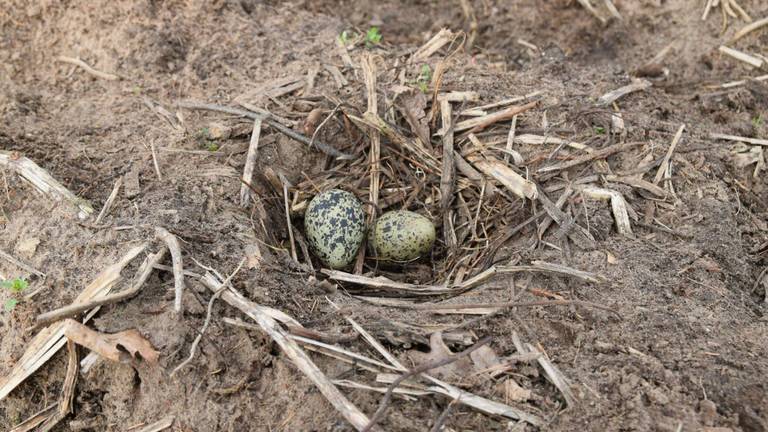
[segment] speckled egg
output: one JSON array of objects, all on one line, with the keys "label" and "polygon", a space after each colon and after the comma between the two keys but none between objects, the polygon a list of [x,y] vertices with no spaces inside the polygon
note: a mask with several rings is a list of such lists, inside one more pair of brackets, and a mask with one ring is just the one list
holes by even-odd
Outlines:
[{"label": "speckled egg", "polygon": [[378,259],[395,262],[405,262],[414,260],[429,253],[434,243],[436,235],[435,227],[429,219],[419,214],[404,210],[385,212],[377,221],[369,239],[372,247]]},{"label": "speckled egg", "polygon": [[312,251],[324,265],[334,269],[346,267],[353,261],[362,243],[365,233],[365,215],[362,204],[352,193],[337,189],[332,189],[316,195],[310,202],[305,212],[305,231],[308,243]]}]

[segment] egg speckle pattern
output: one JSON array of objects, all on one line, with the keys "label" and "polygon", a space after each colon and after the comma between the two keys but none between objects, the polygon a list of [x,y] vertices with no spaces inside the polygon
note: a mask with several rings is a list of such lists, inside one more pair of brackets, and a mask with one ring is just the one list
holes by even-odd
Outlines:
[{"label": "egg speckle pattern", "polygon": [[429,253],[434,243],[436,234],[434,224],[427,218],[414,212],[403,210],[386,212],[379,218],[374,227],[370,241],[377,258],[386,261],[404,262],[414,260]]},{"label": "egg speckle pattern", "polygon": [[310,202],[305,213],[305,231],[308,243],[313,253],[327,266],[334,269],[343,268],[350,264],[355,257],[365,235],[365,215],[362,204],[352,193],[337,189],[332,189],[316,195]]}]

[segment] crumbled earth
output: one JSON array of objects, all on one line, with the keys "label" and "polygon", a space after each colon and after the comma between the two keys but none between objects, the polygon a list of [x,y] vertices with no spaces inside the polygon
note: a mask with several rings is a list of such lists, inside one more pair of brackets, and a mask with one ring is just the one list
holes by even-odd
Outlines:
[{"label": "crumbled earth", "polygon": [[[768,139],[768,82],[756,82],[726,90],[706,87],[758,74],[716,51],[745,22],[731,17],[724,36],[719,8],[702,22],[703,3],[680,0],[614,1],[625,19],[601,24],[575,1],[472,1],[477,24],[472,46],[445,75],[445,89],[478,91],[484,103],[543,90],[542,108],[520,116],[518,128],[542,129],[542,114],[570,140],[600,142],[611,140],[611,110],[594,108],[598,96],[624,85],[665,46],[675,43],[652,87],[619,100],[628,142],[642,142],[655,158],[662,157],[679,125],[686,124],[685,134],[673,156],[675,199],[657,207],[653,225],[634,225],[635,239],[618,236],[608,205],[590,200],[570,202],[578,219],[598,240],[596,249],[529,247],[536,225],[526,228],[503,249],[505,254],[523,261],[546,260],[601,274],[607,281],[596,285],[543,275],[502,277],[466,295],[467,302],[509,302],[516,287],[610,306],[617,314],[582,308],[518,308],[471,326],[471,338],[493,335],[491,346],[500,357],[515,354],[512,332],[543,349],[569,380],[579,403],[566,409],[561,395],[532,364],[512,371],[515,381],[532,395],[526,404],[508,400],[549,420],[542,430],[768,431],[768,322],[764,288],[755,282],[768,263],[768,186],[765,175],[733,163],[730,143],[709,139],[710,132]],[[249,132],[211,139],[216,124],[235,129],[245,125],[220,114],[180,110],[182,117],[169,120],[148,107],[160,104],[175,113],[174,102],[185,99],[225,104],[266,82],[316,69],[315,95],[331,94],[364,107],[364,95],[340,89],[324,64],[343,66],[335,41],[342,31],[380,26],[386,51],[409,53],[443,27],[474,32],[458,2],[336,1],[312,0],[289,3],[250,0],[201,2],[10,2],[0,10],[0,147],[29,157],[98,211],[121,176],[129,180],[102,224],[79,220],[68,204],[51,201],[15,175],[3,171],[0,189],[0,248],[47,274],[45,279],[30,277],[30,289],[38,293],[0,316],[0,376],[8,373],[30,342],[35,315],[69,304],[100,271],[117,261],[129,248],[147,241],[155,251],[154,228],[162,225],[180,238],[187,271],[203,273],[193,260],[229,275],[246,256],[250,257],[232,283],[253,301],[284,311],[312,329],[349,335],[351,327],[324,298],[332,299],[408,364],[415,350],[429,352],[429,333],[394,334],[392,323],[455,324],[471,317],[434,315],[358,303],[340,290],[329,292],[307,280],[306,268],[291,261],[282,195],[263,174],[280,170],[294,184],[324,169],[324,155],[267,128],[262,134],[256,171],[259,205],[242,209],[239,194]],[[353,430],[265,333],[224,324],[221,317],[244,318],[238,311],[218,301],[196,358],[173,378],[168,373],[186,358],[205,317],[210,292],[189,276],[182,320],[173,315],[173,273],[159,269],[135,299],[101,308],[91,327],[108,333],[135,327],[162,353],[159,368],[99,362],[77,382],[73,413],[60,422],[55,431],[123,431],[175,414],[174,431],[338,431]],[[0,428],[7,430],[57,400],[67,367],[63,350],[0,403]],[[428,430],[451,400],[425,396],[415,401],[395,400],[381,425],[391,431]],[[446,422],[446,430],[508,430],[508,421],[457,405]],[[478,376],[455,381],[470,391],[502,402],[511,395],[502,381]],[[354,366],[311,354],[328,377],[373,383],[371,375]],[[737,49],[766,55],[768,31],[764,28],[733,44]],[[344,388],[347,397],[370,416],[376,409],[381,394]],[[279,97],[266,100],[263,107],[302,123],[309,110],[283,104]],[[124,79],[108,82],[56,58],[79,57],[98,70],[118,74]],[[645,200],[635,189],[617,185],[642,221]],[[632,170],[640,150],[608,159],[613,170]],[[768,16],[768,4],[760,0],[739,2],[756,19]],[[0,259],[2,279],[24,274],[20,268]],[[377,355],[358,339],[344,346],[370,356]],[[131,281],[137,262],[124,269],[122,287]],[[466,347],[466,340],[445,338],[455,352]],[[344,145],[341,137],[324,137],[336,145]],[[157,154],[160,176],[153,165],[153,146]]]}]

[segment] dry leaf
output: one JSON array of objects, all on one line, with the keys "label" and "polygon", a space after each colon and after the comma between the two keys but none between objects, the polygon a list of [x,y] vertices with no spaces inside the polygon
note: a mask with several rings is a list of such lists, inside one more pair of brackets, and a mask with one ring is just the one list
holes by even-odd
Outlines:
[{"label": "dry leaf", "polygon": [[141,193],[139,169],[137,166],[134,166],[125,174],[124,179],[124,183],[123,191],[126,198],[133,198]]},{"label": "dry leaf", "polygon": [[534,295],[540,297],[548,298],[556,300],[565,300],[565,299],[562,295],[543,289],[537,288],[533,288],[529,291]]},{"label": "dry leaf", "polygon": [[722,270],[718,263],[710,258],[702,257],[695,260],[694,265],[709,272],[718,273],[722,272]]},{"label": "dry leaf", "polygon": [[260,267],[263,259],[262,254],[259,247],[257,243],[253,243],[245,246],[245,253],[247,260],[246,265],[248,269],[254,269]]},{"label": "dry leaf", "polygon": [[68,339],[97,353],[105,358],[116,362],[129,363],[133,360],[142,361],[152,364],[157,364],[159,354],[145,338],[136,330],[132,329],[112,334],[106,334],[95,331],[72,319],[66,319],[64,327],[64,334]]},{"label": "dry leaf", "polygon": [[307,136],[312,136],[316,129],[323,119],[323,109],[319,108],[315,108],[308,114],[302,126],[303,133]]},{"label": "dry leaf", "polygon": [[[397,84],[394,85],[390,87],[390,92],[392,92],[395,98],[401,94],[414,92],[413,88],[408,86]],[[405,71],[406,70],[401,71],[404,73]],[[402,79],[405,80],[404,76]]]},{"label": "dry leaf", "polygon": [[[430,353],[425,353],[415,350],[409,351],[409,356],[414,363],[418,365],[428,362],[440,360],[453,354],[444,342],[442,336],[441,332],[435,332],[430,337]],[[437,368],[431,370],[430,374],[442,379],[460,379],[465,377],[472,372],[472,362],[467,357],[463,357],[447,365]]]},{"label": "dry leaf", "polygon": [[494,350],[490,346],[484,345],[475,351],[470,353],[470,357],[474,365],[476,371],[480,371],[488,369],[500,363],[500,361]]},{"label": "dry leaf", "polygon": [[34,236],[30,238],[26,238],[20,241],[17,245],[16,249],[19,254],[24,258],[29,259],[33,257],[39,244],[40,244],[40,240]]},{"label": "dry leaf", "polygon": [[232,132],[232,127],[222,123],[218,122],[213,122],[208,124],[207,131],[207,138],[214,140],[222,140],[227,139],[231,136]]},{"label": "dry leaf", "polygon": [[755,168],[753,173],[753,177],[757,177],[760,171],[766,167],[766,165],[763,148],[759,146],[748,146],[742,143],[738,143],[742,145],[735,145],[732,150],[732,158],[735,165],[740,168],[744,168],[753,164],[755,164]]},{"label": "dry leaf", "polygon": [[616,264],[618,261],[618,259],[610,252],[606,251],[606,259],[608,264]]},{"label": "dry leaf", "polygon": [[529,390],[521,387],[512,379],[510,378],[497,385],[497,389],[504,394],[504,398],[505,402],[525,402],[531,399],[533,393]]},{"label": "dry leaf", "polygon": [[645,77],[653,78],[662,76],[664,73],[664,66],[659,63],[652,62],[644,65],[639,68],[634,72],[635,76],[640,78]]}]

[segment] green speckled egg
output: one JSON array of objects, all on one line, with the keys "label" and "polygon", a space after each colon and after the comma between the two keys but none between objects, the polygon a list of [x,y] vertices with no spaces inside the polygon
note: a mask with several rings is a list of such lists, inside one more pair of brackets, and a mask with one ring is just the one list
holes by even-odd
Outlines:
[{"label": "green speckled egg", "polygon": [[365,233],[365,215],[362,204],[352,193],[337,189],[332,189],[316,195],[310,202],[305,212],[305,231],[308,243],[313,253],[327,266],[334,269],[339,269],[347,266],[353,261],[362,243]]},{"label": "green speckled egg", "polygon": [[385,212],[377,221],[369,240],[376,255],[379,259],[387,261],[404,262],[414,260],[429,253],[434,243],[436,235],[435,227],[429,219],[419,214],[404,210]]}]

